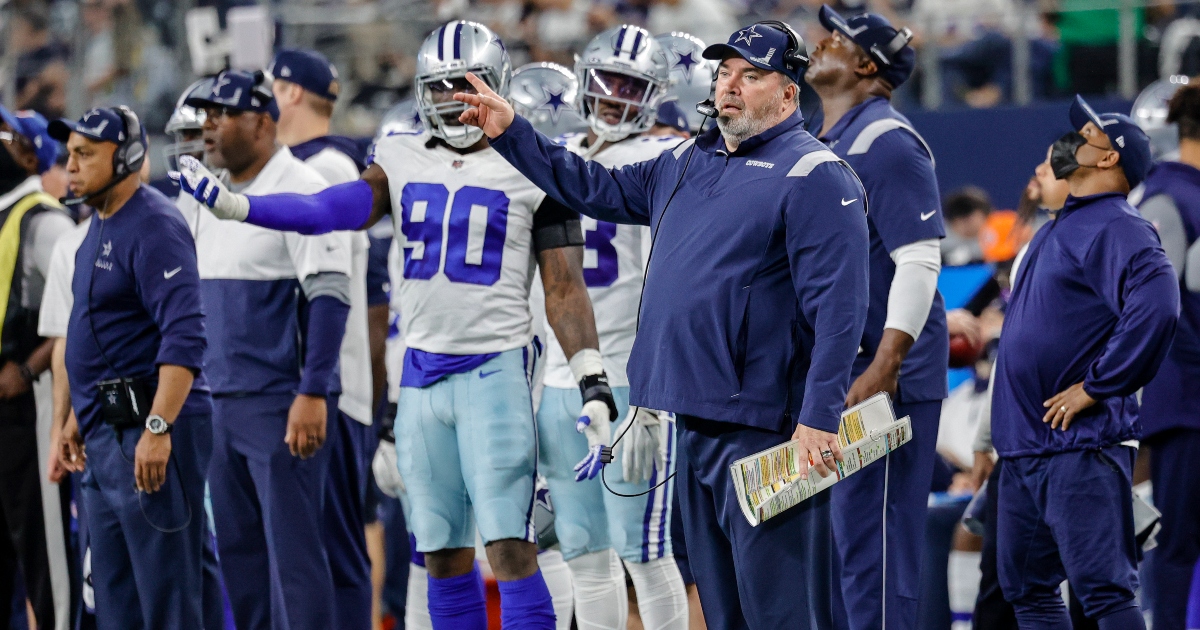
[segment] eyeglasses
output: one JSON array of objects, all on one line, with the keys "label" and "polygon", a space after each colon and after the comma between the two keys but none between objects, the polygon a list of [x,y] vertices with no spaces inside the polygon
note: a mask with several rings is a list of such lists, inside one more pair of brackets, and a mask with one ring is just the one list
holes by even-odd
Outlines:
[{"label": "eyeglasses", "polygon": [[199,109],[204,115],[205,119],[217,120],[225,116],[234,117],[242,115],[246,111],[224,106],[212,106]]}]

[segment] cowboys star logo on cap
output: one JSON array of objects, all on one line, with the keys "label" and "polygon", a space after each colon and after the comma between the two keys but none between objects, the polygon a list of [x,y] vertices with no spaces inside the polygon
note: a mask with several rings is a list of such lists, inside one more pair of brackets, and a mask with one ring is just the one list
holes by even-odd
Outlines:
[{"label": "cowboys star logo on cap", "polygon": [[751,25],[751,26],[738,32],[738,36],[733,43],[744,42],[748,45],[751,45],[754,38],[763,36],[755,30],[757,25]]}]

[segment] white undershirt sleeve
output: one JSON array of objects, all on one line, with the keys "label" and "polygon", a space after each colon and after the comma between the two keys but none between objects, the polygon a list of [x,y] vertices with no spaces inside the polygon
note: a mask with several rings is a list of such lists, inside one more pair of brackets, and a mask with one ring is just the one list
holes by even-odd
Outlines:
[{"label": "white undershirt sleeve", "polygon": [[941,257],[938,239],[927,239],[908,244],[898,248],[891,253],[896,268],[889,293],[884,327],[898,330],[910,335],[916,341],[927,320],[935,294],[941,266]]}]

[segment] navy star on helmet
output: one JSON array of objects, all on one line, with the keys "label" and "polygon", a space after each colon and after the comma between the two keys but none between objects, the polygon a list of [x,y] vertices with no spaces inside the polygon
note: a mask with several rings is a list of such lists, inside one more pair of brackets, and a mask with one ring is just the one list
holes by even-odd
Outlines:
[{"label": "navy star on helmet", "polygon": [[465,104],[448,98],[455,92],[472,91],[464,76],[469,72],[474,73],[502,97],[507,97],[512,71],[511,63],[508,53],[499,37],[487,27],[475,22],[459,20],[447,23],[427,36],[418,51],[416,75],[414,82],[419,114],[423,125],[432,135],[457,148],[466,148],[478,142],[484,135],[481,129],[458,122],[458,116],[467,109]]},{"label": "navy star on helmet", "polygon": [[706,46],[704,42],[689,33],[676,31],[655,36],[666,54],[670,68],[670,83],[668,99],[674,99],[678,101],[679,108],[686,117],[690,128],[695,131],[702,122],[704,116],[695,110],[695,104],[709,98],[717,62],[703,58],[702,53]]},{"label": "navy star on helmet", "polygon": [[576,76],[568,69],[558,64],[547,62],[535,62],[523,66],[514,71],[509,92],[509,99],[517,113],[528,120],[536,129],[549,137],[554,138],[564,134],[582,131],[587,128],[587,123],[575,108],[578,97],[578,84]]},{"label": "navy star on helmet", "polygon": [[[630,25],[621,25],[605,31],[593,38],[575,64],[575,72],[580,86],[579,109],[596,135],[607,142],[615,142],[650,129],[656,120],[658,106],[666,98],[670,80],[670,71],[662,45],[643,28]],[[617,123],[606,122],[597,112],[602,101],[624,109]]]}]

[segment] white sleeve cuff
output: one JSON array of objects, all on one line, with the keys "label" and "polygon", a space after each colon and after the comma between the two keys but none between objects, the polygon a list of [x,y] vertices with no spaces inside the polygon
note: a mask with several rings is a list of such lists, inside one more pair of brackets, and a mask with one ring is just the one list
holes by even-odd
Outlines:
[{"label": "white sleeve cuff", "polygon": [[891,257],[897,265],[889,293],[884,327],[898,330],[910,335],[916,341],[927,320],[937,288],[937,283],[941,265],[940,245],[937,239],[926,239],[900,247],[891,253]]}]

